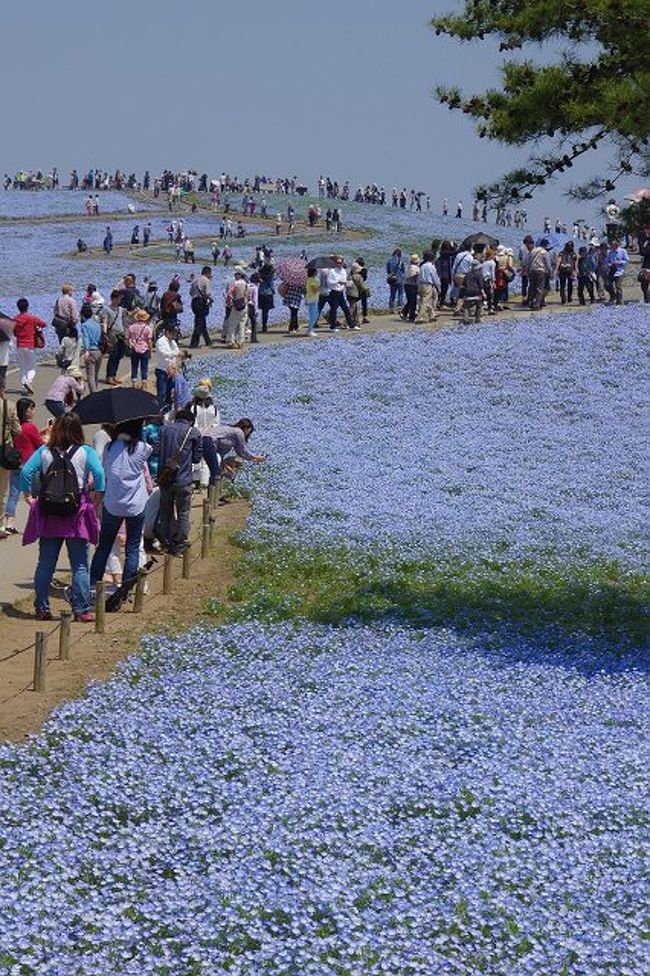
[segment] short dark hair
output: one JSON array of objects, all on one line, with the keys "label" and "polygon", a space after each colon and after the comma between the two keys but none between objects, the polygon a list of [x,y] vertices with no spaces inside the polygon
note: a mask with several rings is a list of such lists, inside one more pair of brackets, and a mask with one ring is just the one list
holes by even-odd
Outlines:
[{"label": "short dark hair", "polygon": [[210,266],[204,266],[201,271],[201,274],[210,276],[212,272],[212,270]]},{"label": "short dark hair", "polygon": [[29,307],[29,301],[25,298],[20,298],[17,302],[17,307],[20,313],[23,313],[27,311]]}]

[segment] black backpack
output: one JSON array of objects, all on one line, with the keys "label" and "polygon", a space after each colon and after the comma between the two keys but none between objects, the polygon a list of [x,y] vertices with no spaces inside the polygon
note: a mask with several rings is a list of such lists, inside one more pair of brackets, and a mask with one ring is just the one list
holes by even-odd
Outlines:
[{"label": "black backpack", "polygon": [[66,450],[50,448],[53,459],[47,470],[41,477],[41,484],[39,496],[39,503],[42,512],[47,515],[64,516],[76,514],[80,508],[81,496],[76,469],[72,463],[72,458],[78,449],[78,445],[74,445]]}]

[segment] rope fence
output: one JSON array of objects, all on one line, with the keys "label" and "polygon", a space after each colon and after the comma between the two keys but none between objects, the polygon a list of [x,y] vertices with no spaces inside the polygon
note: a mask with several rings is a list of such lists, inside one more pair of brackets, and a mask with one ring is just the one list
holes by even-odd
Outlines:
[{"label": "rope fence", "polygon": [[[95,621],[93,630],[84,631],[76,640],[71,642],[71,626],[73,615],[71,610],[62,610],[60,622],[48,631],[38,630],[32,643],[12,651],[0,659],[0,664],[14,659],[24,653],[34,650],[34,668],[32,680],[18,691],[0,701],[0,706],[7,704],[29,689],[41,694],[47,691],[46,671],[49,665],[57,661],[69,662],[71,650],[93,633],[104,634],[106,626],[106,585],[104,581],[97,581],[95,589]],[[173,592],[174,576],[173,568],[174,558],[169,553],[165,553],[161,562],[152,557],[148,565],[157,564],[152,568],[140,568],[134,580],[122,581],[122,587],[127,583],[134,591],[132,612],[138,614],[143,612],[146,596],[151,602],[161,596],[168,596]],[[216,523],[215,512],[221,496],[220,479],[216,485],[208,487],[208,497],[202,502],[201,523],[199,531],[188,541],[182,553],[181,578],[185,580],[190,579],[192,566],[198,561],[209,558]],[[163,572],[162,586],[160,593],[148,594],[147,581],[158,572]],[[59,633],[58,650],[56,657],[48,657],[49,640]],[[198,553],[192,556],[193,551]]]}]

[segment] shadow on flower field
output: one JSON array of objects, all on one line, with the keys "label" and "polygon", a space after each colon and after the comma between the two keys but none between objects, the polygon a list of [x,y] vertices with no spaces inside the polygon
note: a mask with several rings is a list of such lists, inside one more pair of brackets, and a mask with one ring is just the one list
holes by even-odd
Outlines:
[{"label": "shadow on flower field", "polygon": [[[309,549],[243,543],[244,553],[230,596],[234,604],[227,612],[231,619],[257,618],[267,621],[303,618],[316,622],[340,625],[356,619],[365,623],[385,621],[470,630],[504,626],[529,638],[539,632],[565,643],[570,635],[578,633],[602,640],[605,645],[622,651],[647,640],[647,584],[643,574],[626,571],[614,563],[602,561],[576,566],[485,560],[474,563],[460,560],[438,561],[399,560],[389,563],[368,553],[344,549]],[[225,606],[218,602],[211,606],[215,615],[224,616]]]}]

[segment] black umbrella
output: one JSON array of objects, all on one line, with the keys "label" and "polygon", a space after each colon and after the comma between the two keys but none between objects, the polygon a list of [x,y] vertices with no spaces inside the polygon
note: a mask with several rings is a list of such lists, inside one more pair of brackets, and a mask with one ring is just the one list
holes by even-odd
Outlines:
[{"label": "black umbrella", "polygon": [[330,255],[331,256],[319,256],[312,259],[308,262],[307,267],[309,269],[315,268],[316,269],[322,269],[333,268],[337,266],[335,257]]},{"label": "black umbrella", "polygon": [[477,233],[470,235],[464,239],[460,246],[461,250],[469,249],[478,245],[482,245],[484,247],[496,248],[499,242],[497,239],[483,232],[477,232]]},{"label": "black umbrella", "polygon": [[133,389],[110,388],[89,395],[80,400],[74,410],[83,424],[102,423],[115,424],[134,419],[138,419],[158,415],[161,409],[159,402],[155,396],[143,390]]}]

